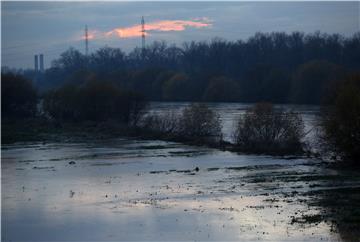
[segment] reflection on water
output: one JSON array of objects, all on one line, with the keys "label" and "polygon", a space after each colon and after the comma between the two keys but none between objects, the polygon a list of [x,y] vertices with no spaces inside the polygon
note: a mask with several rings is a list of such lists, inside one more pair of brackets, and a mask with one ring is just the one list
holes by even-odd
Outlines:
[{"label": "reflection on water", "polygon": [[[81,143],[20,143],[2,147],[2,240],[7,241],[52,241],[56,240],[67,241],[79,240],[83,241],[126,240],[237,240],[241,241],[258,240],[287,241],[309,240],[316,241],[356,240],[359,235],[355,229],[359,224],[359,198],[360,177],[358,172],[338,171],[316,160],[302,159],[280,159],[275,157],[244,155],[201,147],[191,147],[171,142],[122,139],[99,141],[85,141]],[[230,140],[234,121],[249,105],[227,103],[218,103],[209,105],[220,113],[225,139]],[[294,110],[302,114],[307,130],[312,130],[319,107],[286,105],[281,108]],[[151,112],[180,111],[188,103],[151,103]],[[306,138],[311,141],[313,132]]]},{"label": "reflection on water", "polygon": [[242,155],[205,148],[191,147],[169,142],[118,139],[114,140],[81,143],[17,144],[3,147],[2,154],[2,239],[6,241],[27,240],[37,241],[72,240],[208,240],[271,240],[275,241],[322,240],[338,241],[340,238],[330,222],[321,221],[305,228],[293,222],[294,218],[302,214],[321,214],[321,206],[309,206],[311,200],[305,194],[319,189],[338,188],[349,186],[355,187],[360,185],[358,181],[345,182],[347,178],[342,177],[337,183],[327,184],[318,176],[332,174],[314,160],[294,159],[290,160],[261,156]]}]

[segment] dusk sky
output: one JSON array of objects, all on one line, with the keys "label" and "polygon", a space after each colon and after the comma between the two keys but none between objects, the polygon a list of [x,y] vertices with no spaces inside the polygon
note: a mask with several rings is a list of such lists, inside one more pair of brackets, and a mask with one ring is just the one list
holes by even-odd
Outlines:
[{"label": "dusk sky", "polygon": [[1,16],[2,38],[1,54],[2,58],[2,65],[19,68],[33,68],[33,58],[35,54],[43,53],[45,57],[45,67],[48,68],[53,60],[71,46],[84,52],[85,47],[83,37],[85,25],[88,25],[90,38],[89,47],[90,53],[103,46],[120,47],[126,52],[137,46],[141,46],[140,27],[141,15],[145,18],[147,34],[146,40],[147,44],[157,40],[162,40],[179,45],[185,41],[199,40],[210,40],[215,37],[219,37],[229,40],[245,39],[257,32],[283,31],[287,32],[300,31],[307,33],[311,33],[317,30],[328,33],[337,33],[349,36],[359,31],[359,2],[230,2],[224,3],[216,2],[95,2],[2,2]]}]

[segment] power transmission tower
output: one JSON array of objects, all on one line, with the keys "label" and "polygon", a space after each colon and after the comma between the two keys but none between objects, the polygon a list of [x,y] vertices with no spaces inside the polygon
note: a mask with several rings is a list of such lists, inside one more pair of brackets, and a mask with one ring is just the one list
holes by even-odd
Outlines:
[{"label": "power transmission tower", "polygon": [[88,53],[88,28],[86,24],[85,29],[85,54],[87,57]]},{"label": "power transmission tower", "polygon": [[142,40],[142,52],[144,55],[145,45],[145,23],[144,18],[142,15],[141,24]]}]

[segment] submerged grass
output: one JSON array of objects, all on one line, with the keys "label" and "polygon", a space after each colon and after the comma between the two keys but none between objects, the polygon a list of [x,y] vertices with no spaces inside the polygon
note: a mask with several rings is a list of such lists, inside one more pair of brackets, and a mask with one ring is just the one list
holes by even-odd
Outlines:
[{"label": "submerged grass", "polygon": [[295,220],[297,222],[302,222],[305,224],[309,224],[322,221],[331,223],[346,241],[359,241],[360,235],[360,230],[358,229],[360,225],[360,187],[341,187],[343,188],[338,188],[318,190],[313,190],[304,194],[311,198],[308,202],[309,207],[321,207],[321,212],[318,216],[314,217],[303,216]]},{"label": "submerged grass", "polygon": [[313,215],[303,215],[299,217],[293,217],[291,221],[292,224],[296,223],[305,224],[310,224],[319,223],[323,221],[323,216],[319,214],[315,214]]}]

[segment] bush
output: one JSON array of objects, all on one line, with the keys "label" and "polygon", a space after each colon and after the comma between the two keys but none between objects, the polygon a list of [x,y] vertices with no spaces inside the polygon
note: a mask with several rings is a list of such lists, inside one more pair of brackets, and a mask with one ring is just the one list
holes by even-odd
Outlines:
[{"label": "bush", "polygon": [[266,103],[260,103],[248,109],[244,115],[239,118],[234,135],[234,142],[238,149],[245,152],[273,154],[287,154],[298,153],[302,151],[302,139],[304,136],[304,125],[302,119],[298,114],[291,112],[286,112],[282,110],[275,110],[272,104]]},{"label": "bush", "polygon": [[214,111],[204,104],[192,104],[184,109],[179,120],[179,135],[185,139],[196,141],[206,141],[217,142],[222,139],[221,122],[218,114]]},{"label": "bush", "polygon": [[339,155],[345,160],[359,164],[360,158],[360,74],[349,76],[338,89],[333,105],[323,108],[321,117],[322,137],[327,148]]},{"label": "bush", "polygon": [[33,86],[31,82],[21,76],[10,73],[1,74],[1,106],[2,110],[1,112],[3,118],[27,118],[35,116],[37,111],[37,104],[38,100],[37,97],[37,93]]},{"label": "bush", "polygon": [[179,132],[179,121],[180,115],[174,112],[165,112],[167,113],[157,114],[150,114],[146,116],[142,122],[142,128],[143,128],[145,132],[150,132],[149,131],[154,135],[158,137],[170,138],[170,139],[178,136]]},{"label": "bush", "polygon": [[162,114],[151,114],[146,117],[142,123],[142,127],[144,128],[144,132],[150,132],[157,137],[160,137],[172,140],[201,143],[212,143],[221,141],[222,137],[221,126],[219,115],[204,104],[191,104],[190,106],[185,108],[181,113],[170,112]]},{"label": "bush", "polygon": [[90,121],[101,122],[111,120],[115,120],[130,126],[136,126],[146,107],[146,103],[143,97],[133,92],[120,90],[117,86],[109,82],[90,81],[84,86],[79,86],[67,85],[57,90],[51,91],[45,96],[44,103],[44,110],[49,116],[58,121],[68,121],[72,122],[81,121]]}]

